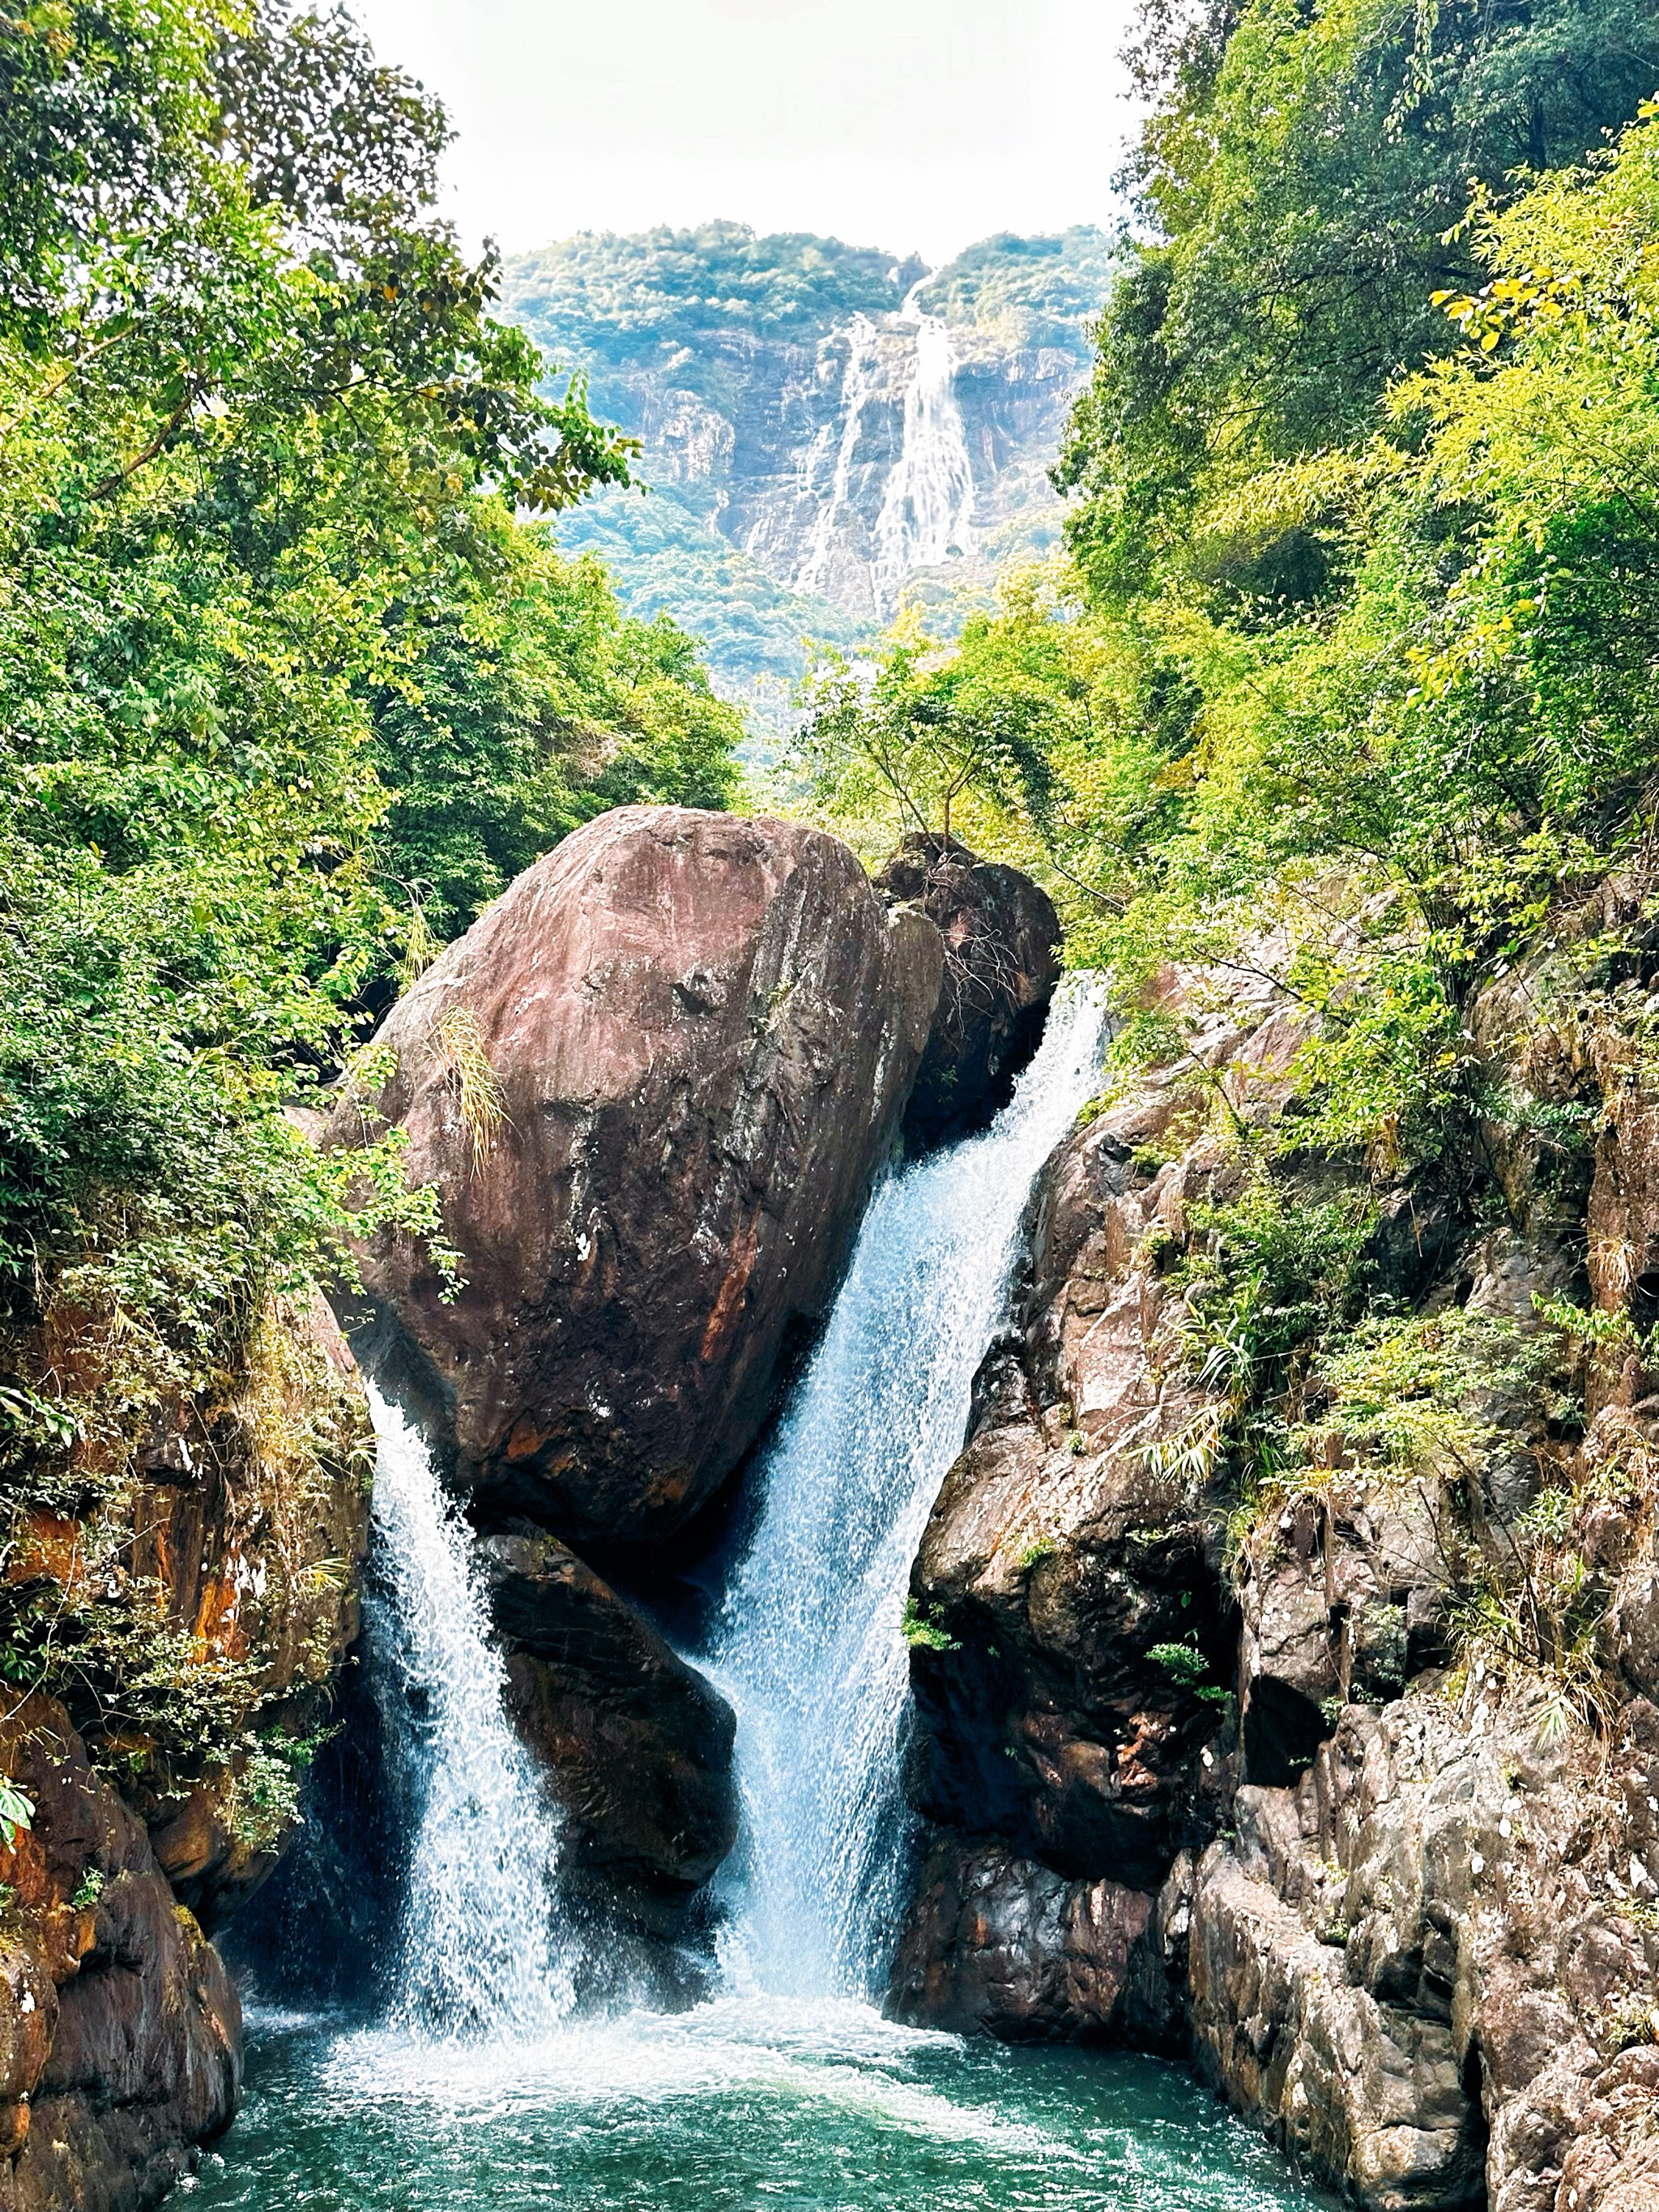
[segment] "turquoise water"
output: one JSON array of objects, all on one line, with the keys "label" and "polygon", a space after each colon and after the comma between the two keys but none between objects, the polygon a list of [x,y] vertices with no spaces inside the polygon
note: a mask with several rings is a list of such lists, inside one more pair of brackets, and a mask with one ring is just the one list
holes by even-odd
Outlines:
[{"label": "turquoise water", "polygon": [[728,1998],[677,2017],[649,2016],[569,2029],[536,2046],[470,2050],[283,2016],[251,2020],[247,2098],[241,2116],[191,2185],[191,2206],[278,2212],[1275,2212],[1326,2202],[1297,2186],[1268,2145],[1214,2104],[1182,2069],[1128,2056],[1011,2048],[896,2028],[860,2005]]}]

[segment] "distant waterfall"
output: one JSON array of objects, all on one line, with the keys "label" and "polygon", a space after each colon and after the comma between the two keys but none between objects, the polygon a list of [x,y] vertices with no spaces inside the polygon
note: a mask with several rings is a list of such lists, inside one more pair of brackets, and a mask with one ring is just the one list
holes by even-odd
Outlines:
[{"label": "distant waterfall", "polygon": [[973,551],[974,486],[962,415],[955,395],[953,353],[949,327],[941,317],[924,313],[919,304],[925,277],[908,295],[902,313],[917,322],[914,370],[905,393],[903,440],[899,459],[888,480],[877,523],[874,578],[878,606],[885,616],[896,612],[903,581],[914,568],[934,566]]},{"label": "distant waterfall", "polygon": [[820,497],[805,557],[793,581],[793,589],[805,592],[823,592],[831,587],[836,526],[851,502],[853,471],[868,404],[881,395],[880,361],[876,342],[876,327],[867,316],[856,314],[848,327],[848,356],[842,380],[839,434],[835,440],[835,462],[828,494]]},{"label": "distant waterfall", "polygon": [[373,1509],[381,1589],[372,1600],[371,1638],[383,1705],[396,1746],[396,1767],[408,1793],[409,1868],[394,2024],[423,2033],[496,2039],[545,2033],[571,2010],[574,1981],[552,1896],[559,1833],[533,1765],[503,1714],[504,1668],[488,1636],[486,1607],[474,1575],[470,1534],[464,1518],[443,1492],[424,1441],[372,1385],[368,1395],[379,1443]]},{"label": "distant waterfall", "polygon": [[[866,562],[873,609],[885,621],[896,613],[905,580],[913,571],[973,554],[975,485],[962,413],[955,394],[953,342],[945,319],[924,313],[919,303],[926,276],[908,293],[898,321],[915,327],[914,336],[902,341],[890,322],[856,313],[846,326],[847,354],[837,419],[820,430],[803,461],[800,492],[817,503],[805,554],[791,580],[796,591],[836,593],[837,555]],[[881,479],[879,506],[873,514],[872,471],[860,460],[872,409],[877,411],[878,435],[885,433],[880,410],[897,408],[902,376],[902,431],[896,455]]]},{"label": "distant waterfall", "polygon": [[998,1321],[1018,1246],[1018,1224],[1036,1175],[1096,1086],[1103,1024],[1102,999],[1086,978],[1064,987],[1038,1054],[989,1131],[920,1164],[876,1194],[823,1340],[763,1467],[761,1520],[726,1598],[709,1668],[736,1707],[744,1830],[733,1882],[733,1971],[781,1996],[866,1996],[881,1978],[898,1900],[906,1825],[897,1772],[908,1667],[900,1626],[909,1568],[940,1482],[963,1441],[974,1374]]}]

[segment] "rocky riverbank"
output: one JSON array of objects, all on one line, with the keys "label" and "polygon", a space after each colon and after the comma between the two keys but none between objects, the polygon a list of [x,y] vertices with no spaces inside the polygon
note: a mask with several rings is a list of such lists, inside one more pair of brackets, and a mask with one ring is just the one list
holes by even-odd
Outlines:
[{"label": "rocky riverbank", "polygon": [[[1321,2176],[1376,2212],[1631,2212],[1659,2198],[1659,1681],[1654,1668],[1656,1399],[1637,1352],[1600,1353],[1540,1310],[1627,1312],[1659,1233],[1616,1056],[1572,1058],[1535,1018],[1540,978],[1476,1010],[1496,1076],[1548,1104],[1595,1093],[1600,1134],[1579,1156],[1495,1125],[1486,1134],[1507,1188],[1372,1189],[1362,1164],[1298,1153],[1292,1144],[1303,1013],[1265,983],[1166,975],[1160,1006],[1185,1023],[1186,1052],[1118,1088],[1051,1161],[1033,1211],[1030,1271],[1013,1328],[985,1363],[974,1434],[944,1486],[913,1573],[914,1799],[933,1836],[895,1968],[890,2005],[903,2018],[1015,2038],[1101,2039],[1180,2052]],[[1288,1371],[1294,1422],[1271,1474],[1241,1465],[1267,1315],[1311,1297],[1347,1300],[1351,1337],[1322,1372]]]}]

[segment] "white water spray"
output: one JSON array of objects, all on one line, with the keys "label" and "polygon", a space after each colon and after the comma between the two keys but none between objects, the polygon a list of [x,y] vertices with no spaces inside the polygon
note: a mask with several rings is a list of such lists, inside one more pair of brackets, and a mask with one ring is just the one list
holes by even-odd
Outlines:
[{"label": "white water spray", "polygon": [[854,315],[848,327],[848,355],[842,387],[840,432],[830,484],[815,517],[806,554],[792,586],[799,592],[822,592],[830,587],[837,523],[851,501],[853,471],[868,404],[880,393],[880,363],[874,324],[862,313]]},{"label": "white water spray", "polygon": [[[973,520],[975,490],[963,420],[955,392],[955,360],[950,329],[943,318],[925,313],[919,305],[925,276],[907,295],[897,320],[915,327],[903,389],[902,445],[883,484],[880,507],[869,530],[867,574],[875,611],[885,621],[896,613],[904,582],[912,571],[972,555],[976,541]],[[804,592],[834,592],[836,544],[850,518],[855,544],[863,532],[855,514],[859,454],[871,408],[897,404],[878,324],[859,313],[847,325],[848,356],[842,384],[838,433],[821,432],[806,457],[801,489],[809,495],[833,444],[834,460],[792,588]]]},{"label": "white water spray", "polygon": [[866,1997],[883,1977],[906,1868],[899,1768],[908,1663],[900,1627],[909,1569],[937,1491],[965,1434],[974,1374],[999,1321],[1017,1250],[1019,1224],[1036,1174],[1096,1087],[1103,1017],[1099,991],[1084,978],[1065,987],[1014,1097],[987,1133],[923,1162],[877,1192],[826,1333],[765,1461],[760,1522],[726,1599],[709,1668],[736,1708],[744,1832],[730,1888],[730,1971],[772,1996]]},{"label": "white water spray", "polygon": [[877,552],[872,573],[878,606],[885,616],[896,612],[904,580],[915,568],[934,566],[973,552],[974,484],[962,413],[955,394],[953,351],[949,327],[942,317],[924,313],[919,304],[925,277],[908,292],[901,313],[917,323],[913,372],[905,393],[903,440],[899,459],[888,479],[875,532]]},{"label": "white water spray", "polygon": [[470,1531],[461,1513],[443,1492],[424,1440],[371,1385],[368,1393],[379,1444],[373,1506],[384,1590],[373,1600],[384,1705],[409,1803],[409,1863],[394,2026],[440,2037],[531,2038],[549,2032],[572,2010],[574,1977],[553,1895],[559,1832],[531,1759],[503,1713],[504,1666],[489,1639],[485,1604],[475,1576]]}]

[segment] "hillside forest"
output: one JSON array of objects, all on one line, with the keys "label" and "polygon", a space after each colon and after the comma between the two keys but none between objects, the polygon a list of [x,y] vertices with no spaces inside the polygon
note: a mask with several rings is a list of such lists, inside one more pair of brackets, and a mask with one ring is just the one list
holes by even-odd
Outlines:
[{"label": "hillside forest", "polygon": [[[949,836],[1031,869],[1063,908],[1070,957],[1115,979],[1119,1073],[1181,1054],[1180,1027],[1151,988],[1170,964],[1269,974],[1317,1018],[1292,1073],[1296,1111],[1257,1136],[1250,1192],[1214,1239],[1193,1303],[1213,1324],[1243,1448],[1278,1466],[1284,1382],[1326,1323],[1361,1313],[1353,1208],[1285,1225],[1274,1147],[1349,1158],[1378,1190],[1433,1176],[1475,1217],[1503,1206],[1492,1146],[1522,1122],[1571,1182],[1605,1111],[1583,1071],[1616,1062],[1620,1097],[1652,1088],[1659,563],[1659,28],[1645,0],[1146,0],[1133,52],[1149,116],[1130,161],[1134,218],[1057,474],[1071,499],[1064,558],[1019,568],[950,641],[903,615],[870,672],[830,652],[811,673],[795,750],[773,788],[745,788],[733,757],[742,731],[682,629],[624,615],[597,560],[562,556],[549,518],[630,474],[631,447],[495,308],[496,263],[469,260],[434,210],[443,111],[337,15],[185,0],[33,0],[0,23],[0,1458],[14,1510],[87,1515],[88,1485],[116,1496],[157,1403],[222,1385],[276,1299],[349,1271],[350,1237],[388,1221],[444,1247],[434,1193],[406,1184],[394,1134],[343,1169],[301,1133],[306,1103],[373,1068],[374,1023],[399,989],[523,867],[592,814],[629,800],[793,808],[836,829],[872,862],[907,831]],[[9,1595],[3,1663],[86,1715],[116,1709],[155,1731],[180,1708],[180,1661],[87,1594],[37,1613],[28,1584]],[[1544,1023],[1566,1071],[1549,1095],[1494,1088],[1468,1023],[1481,990],[1542,945],[1553,950]],[[1560,1322],[1596,1352],[1655,1317],[1565,1302]],[[855,301],[895,280],[854,253],[826,275]],[[179,1729],[234,1731],[248,1712],[201,1699]],[[1195,1071],[1194,1110],[1233,1115]],[[457,1081],[489,1091],[457,1035]]]}]

